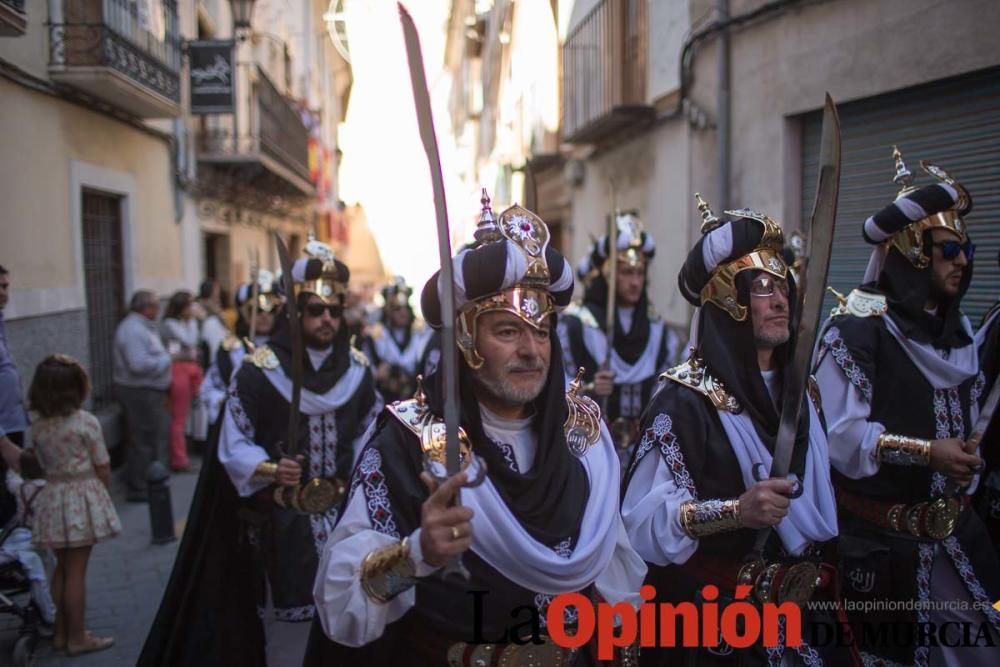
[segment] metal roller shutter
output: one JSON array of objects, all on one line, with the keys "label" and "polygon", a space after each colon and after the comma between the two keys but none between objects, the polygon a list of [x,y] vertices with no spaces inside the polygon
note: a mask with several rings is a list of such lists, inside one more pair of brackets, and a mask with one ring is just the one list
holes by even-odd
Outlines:
[{"label": "metal roller shutter", "polygon": [[[963,302],[963,309],[976,327],[982,315],[1000,296],[1000,268],[997,263],[1000,246],[1000,67],[969,74],[839,106],[842,141],[842,170],[837,222],[828,283],[839,291],[846,293],[861,282],[871,249],[862,237],[863,220],[893,200],[898,189],[892,182],[895,167],[891,155],[893,143],[898,145],[917,185],[936,182],[920,169],[919,160],[927,160],[940,166],[969,190],[975,206],[966,221],[977,249],[973,282]],[[813,205],[820,137],[821,111],[803,115],[802,150],[803,220],[808,220]],[[824,305],[827,310],[835,304],[829,294]]]}]

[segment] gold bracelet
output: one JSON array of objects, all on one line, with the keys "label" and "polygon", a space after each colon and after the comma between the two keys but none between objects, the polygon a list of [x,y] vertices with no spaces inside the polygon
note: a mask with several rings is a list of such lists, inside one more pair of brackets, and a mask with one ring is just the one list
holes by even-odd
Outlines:
[{"label": "gold bracelet", "polygon": [[252,479],[253,481],[260,482],[274,483],[277,478],[278,465],[276,463],[269,461],[263,461],[256,466]]},{"label": "gold bracelet", "polygon": [[385,603],[416,584],[416,568],[410,554],[408,537],[401,541],[370,552],[364,559],[361,566],[360,578],[362,589],[370,598],[379,603]]},{"label": "gold bracelet", "polygon": [[680,507],[680,520],[682,528],[686,534],[696,539],[718,533],[736,530],[742,526],[739,499],[724,500],[715,499],[703,501],[687,500]]},{"label": "gold bracelet", "polygon": [[931,441],[883,432],[878,439],[876,447],[876,459],[881,462],[903,466],[928,466],[930,462]]}]

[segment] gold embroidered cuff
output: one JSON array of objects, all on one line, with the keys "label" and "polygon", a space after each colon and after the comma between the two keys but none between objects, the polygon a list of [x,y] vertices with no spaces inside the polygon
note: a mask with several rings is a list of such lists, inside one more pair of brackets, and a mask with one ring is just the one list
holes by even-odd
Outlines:
[{"label": "gold embroidered cuff", "polygon": [[252,477],[252,481],[261,482],[273,483],[276,482],[278,466],[276,463],[269,461],[264,461],[258,464]]},{"label": "gold embroidered cuff", "polygon": [[704,501],[688,500],[680,505],[680,520],[682,528],[686,534],[696,539],[722,532],[732,531],[741,527],[739,499],[724,500],[715,499]]},{"label": "gold embroidered cuff", "polygon": [[880,462],[903,466],[928,466],[930,462],[931,441],[883,432],[879,437],[876,447],[876,459]]},{"label": "gold embroidered cuff", "polygon": [[386,602],[413,586],[416,579],[416,567],[410,555],[408,537],[399,542],[392,544],[369,553],[362,562],[360,579],[363,591],[372,599],[380,603]]}]

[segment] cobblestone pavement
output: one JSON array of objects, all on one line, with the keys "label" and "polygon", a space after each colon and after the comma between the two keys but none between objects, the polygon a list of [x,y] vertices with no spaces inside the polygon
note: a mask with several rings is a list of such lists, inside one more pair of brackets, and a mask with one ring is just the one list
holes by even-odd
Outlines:
[{"label": "cobblestone pavement", "polygon": [[[86,624],[97,636],[115,636],[116,644],[108,650],[71,658],[54,651],[48,639],[40,639],[36,651],[37,665],[41,667],[60,666],[72,667],[134,665],[144,642],[170,574],[179,542],[175,541],[164,545],[152,545],[148,505],[124,502],[124,486],[116,479],[111,492],[123,526],[122,536],[96,545],[92,552],[87,575],[87,601]],[[169,482],[178,541],[181,536],[197,479],[197,474],[173,475]],[[0,619],[0,665],[10,664],[11,653],[21,623],[15,616],[2,615]]]}]

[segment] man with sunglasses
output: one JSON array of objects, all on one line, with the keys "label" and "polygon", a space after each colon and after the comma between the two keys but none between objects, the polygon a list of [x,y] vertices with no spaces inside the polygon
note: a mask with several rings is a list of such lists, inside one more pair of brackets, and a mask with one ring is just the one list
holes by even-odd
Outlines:
[{"label": "man with sunglasses", "polygon": [[[825,432],[815,397],[804,391],[788,479],[767,479],[779,427],[783,374],[791,362],[796,343],[791,322],[798,301],[793,275],[782,258],[783,230],[767,215],[747,209],[725,212],[732,220],[719,220],[699,196],[703,234],[686,259],[677,279],[682,295],[696,307],[690,359],[660,375],[662,384],[644,413],[639,442],[625,477],[622,514],[631,542],[650,567],[646,582],[657,590],[656,602],[701,604],[712,600],[721,615],[734,598],[737,584],[752,586],[751,602],[830,599],[830,590],[816,585],[838,532]],[[716,647],[643,649],[640,662],[645,667],[680,664],[692,665],[851,664],[844,648],[815,646],[819,631],[834,632],[831,614],[803,607],[801,648],[756,644],[741,650],[724,643]],[[752,553],[759,529],[772,529],[761,555]],[[709,584],[718,588],[718,601],[701,595]]]},{"label": "man with sunglasses", "polygon": [[[618,254],[614,279],[609,274],[612,265],[608,235],[595,240],[589,253],[578,266],[577,272],[585,288],[581,304],[572,304],[560,318],[559,331],[562,342],[565,368],[572,375],[579,366],[584,367],[587,394],[604,404],[607,418],[624,466],[637,439],[639,416],[656,388],[656,376],[676,361],[682,345],[678,334],[655,314],[647,293],[650,265],[655,254],[655,240],[644,228],[635,211],[616,213],[617,237],[614,241],[614,251]],[[612,349],[608,349],[607,312],[610,284],[615,286],[615,313]]]},{"label": "man with sunglasses", "polygon": [[[288,305],[275,313],[275,325],[266,344],[257,346],[237,369],[230,384],[222,415],[217,459],[225,473],[200,482],[195,504],[207,513],[192,530],[192,548],[188,548],[187,530],[170,585],[139,663],[176,664],[256,664],[300,666],[314,612],[312,586],[323,546],[338,519],[341,500],[366,431],[382,407],[366,357],[351,347],[342,314],[349,272],[327,245],[311,240],[306,247],[307,255],[292,264],[293,294],[300,317],[301,341],[292,340]],[[302,382],[295,442],[288,442],[293,385]],[[294,368],[293,346],[303,345],[302,368]]]},{"label": "man with sunglasses", "polygon": [[936,183],[917,188],[897,149],[895,181],[901,188],[894,202],[864,221],[863,235],[874,247],[862,285],[842,300],[821,333],[816,363],[829,433],[831,462],[834,466],[842,533],[840,548],[844,597],[850,600],[914,600],[940,604],[906,611],[849,612],[857,637],[879,622],[893,632],[910,630],[918,623],[934,628],[932,642],[864,644],[860,648],[866,664],[918,664],[987,665],[996,662],[991,648],[1000,638],[1000,615],[990,607],[1000,596],[1000,566],[979,516],[968,510],[969,496],[978,485],[981,462],[978,450],[965,444],[978,415],[985,387],[969,322],[959,307],[971,280],[973,249],[964,219],[973,206],[966,189],[934,164],[920,163]]}]

